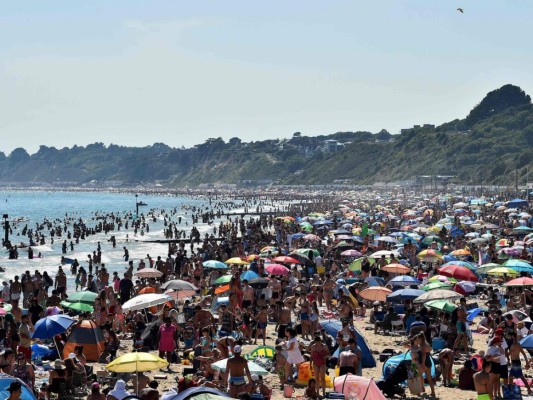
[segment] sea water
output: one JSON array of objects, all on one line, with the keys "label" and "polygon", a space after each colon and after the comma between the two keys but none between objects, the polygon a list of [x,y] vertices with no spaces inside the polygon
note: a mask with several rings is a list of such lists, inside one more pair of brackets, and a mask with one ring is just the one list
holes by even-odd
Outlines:
[{"label": "sea water", "polygon": [[[137,199],[133,194],[102,192],[63,192],[41,191],[0,191],[0,215],[7,214],[13,230],[9,237],[12,244],[29,243],[28,237],[21,236],[21,232],[25,225],[35,230],[37,224],[47,219],[57,225],[64,226],[62,222],[66,215],[71,218],[82,219],[88,227],[95,227],[100,220],[96,220],[97,213],[101,215],[112,213],[121,217],[135,215],[136,201],[143,202],[148,205],[139,207],[139,214],[154,216],[156,221],[147,220],[151,231],[141,236],[139,231],[135,236],[130,220],[128,229],[115,230],[107,234],[101,233],[90,236],[76,244],[74,238],[67,240],[67,233],[63,232],[61,237],[54,237],[54,244],[50,244],[50,235],[48,231],[41,231],[46,237],[46,246],[48,251],[42,251],[42,258],[28,259],[27,249],[19,249],[19,259],[9,261],[7,249],[3,248],[0,252],[0,265],[6,272],[0,272],[0,280],[10,280],[28,270],[33,274],[37,270],[41,272],[47,271],[52,278],[56,275],[62,256],[78,260],[81,266],[88,270],[88,255],[97,250],[98,241],[102,250],[102,261],[110,274],[117,270],[121,278],[127,266],[123,256],[124,252],[123,247],[128,247],[130,259],[136,267],[141,258],[146,258],[148,254],[155,259],[160,256],[164,259],[167,255],[168,244],[146,243],[141,240],[164,239],[164,214],[161,209],[170,214],[171,209],[177,209],[177,214],[170,216],[172,222],[177,222],[179,216],[183,217],[177,230],[185,231],[188,238],[192,223],[191,212],[189,208],[193,206],[207,208],[210,201],[204,197],[197,198],[168,195],[139,195]],[[63,268],[68,278],[68,292],[75,290],[75,277],[70,272],[70,265],[64,265]],[[204,223],[195,224],[202,235],[213,232],[213,227],[218,224],[209,225]],[[68,245],[67,254],[62,254],[62,244],[65,239],[70,246],[71,239],[75,244],[72,252]],[[117,240],[115,249],[109,240],[113,234]],[[35,258],[39,252],[38,247],[34,252]],[[72,223],[66,227],[72,232]],[[15,223],[16,218],[24,221]],[[0,234],[4,237],[3,229]]]}]

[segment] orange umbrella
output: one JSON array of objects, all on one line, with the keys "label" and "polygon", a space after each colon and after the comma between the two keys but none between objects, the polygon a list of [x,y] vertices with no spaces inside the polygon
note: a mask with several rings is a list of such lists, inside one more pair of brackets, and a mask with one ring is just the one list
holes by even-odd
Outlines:
[{"label": "orange umbrella", "polygon": [[153,287],[152,287],[149,286],[144,288],[139,291],[139,294],[154,293],[156,292],[156,289]]},{"label": "orange umbrella", "polygon": [[460,250],[456,250],[452,252],[451,251],[451,255],[456,256],[466,256],[471,255],[470,251],[469,251],[465,249],[458,249]]},{"label": "orange umbrella", "polygon": [[381,268],[383,270],[387,272],[394,273],[405,274],[409,273],[410,269],[410,268],[401,264],[396,263],[392,263]]},{"label": "orange umbrella", "polygon": [[219,287],[215,289],[215,294],[221,294],[225,292],[230,290],[230,285],[228,284]]},{"label": "orange umbrella", "polygon": [[361,298],[371,301],[376,301],[385,302],[386,300],[387,295],[391,294],[393,292],[392,291],[384,287],[374,286],[363,290],[359,294]]}]

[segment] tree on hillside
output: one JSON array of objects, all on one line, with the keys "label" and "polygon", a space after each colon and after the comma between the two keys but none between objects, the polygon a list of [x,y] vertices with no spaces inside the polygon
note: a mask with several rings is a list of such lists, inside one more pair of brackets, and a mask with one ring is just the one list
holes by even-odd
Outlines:
[{"label": "tree on hillside", "polygon": [[465,121],[467,128],[471,127],[478,122],[497,114],[506,109],[523,105],[531,104],[531,97],[524,92],[521,88],[510,84],[507,84],[496,90],[489,92],[483,100],[470,112]]}]

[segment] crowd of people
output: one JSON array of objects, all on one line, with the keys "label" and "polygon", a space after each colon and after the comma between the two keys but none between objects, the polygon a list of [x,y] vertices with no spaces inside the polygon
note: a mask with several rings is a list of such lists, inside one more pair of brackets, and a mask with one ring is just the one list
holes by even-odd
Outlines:
[{"label": "crowd of people", "polygon": [[[288,385],[302,384],[299,375],[305,362],[309,364],[314,376],[306,381],[305,397],[314,399],[326,396],[330,371],[363,376],[362,331],[386,336],[402,330],[409,339],[402,343],[410,352],[423,387],[427,380],[433,397],[437,396],[436,383],[477,391],[481,399],[502,397],[515,378],[521,378],[528,392],[532,392],[522,370],[522,357],[529,367],[529,354],[519,343],[530,331],[513,313],[504,315],[504,311],[521,310],[527,317],[532,309],[533,291],[507,292],[493,288],[515,277],[512,272],[491,276],[489,268],[477,273],[476,267],[492,264],[495,269],[510,257],[530,264],[533,226],[527,203],[515,212],[508,212],[504,198],[458,207],[450,197],[419,200],[404,199],[385,203],[354,199],[341,202],[337,195],[318,204],[286,209],[286,215],[262,214],[256,205],[256,217],[226,217],[220,208],[194,209],[193,222],[209,224],[213,232],[202,235],[193,228],[186,243],[176,212],[161,211],[165,226],[164,235],[169,241],[167,254],[133,260],[128,249],[133,245],[128,239],[123,245],[124,259],[128,264],[124,272],[112,271],[101,260],[107,246],[116,247],[116,238],[97,244],[95,251],[82,261],[65,259],[52,279],[47,273],[26,271],[9,282],[3,281],[2,296],[5,313],[0,331],[0,370],[21,380],[41,398],[51,398],[82,386],[89,388],[88,400],[120,400],[135,393],[142,399],[159,400],[163,394],[157,380],[144,374],[115,375],[110,386],[98,381],[94,366],[108,364],[126,351],[154,352],[168,363],[165,372],[174,377],[179,390],[194,386],[216,388],[243,399],[255,393],[269,400]],[[104,337],[104,348],[96,363],[88,362],[82,345],[65,355],[68,331],[44,342],[58,353],[51,357],[46,385],[37,386],[32,348],[34,327],[43,317],[65,313],[80,321],[91,320]],[[393,278],[404,276],[418,281],[412,289],[436,282],[451,286],[457,282],[452,274],[441,275],[446,260],[470,263],[476,280],[485,284],[463,289],[459,304],[449,309],[436,309],[406,298],[397,305],[385,298],[376,300],[365,294],[368,288],[378,286],[393,293],[405,287],[396,286]],[[152,215],[135,220],[102,218],[94,229],[77,222],[70,238],[75,242],[99,231],[110,235],[118,228],[134,230],[132,237],[148,231]],[[267,379],[253,371],[246,351],[261,345],[275,349],[269,358]],[[132,312],[127,302],[145,293],[170,293],[169,301]],[[476,331],[489,337],[485,351],[473,348],[469,310],[480,308]],[[69,299],[77,290],[95,293],[90,311],[69,308]],[[164,285],[174,281],[188,282],[195,287],[194,293],[167,292]],[[325,319],[341,321],[338,332],[328,332],[320,322]],[[58,238],[68,230],[46,225]],[[42,242],[42,234],[29,230],[32,241]],[[454,366],[458,363],[464,364],[453,384]],[[75,290],[68,290],[68,279],[75,278]],[[515,275],[529,276],[525,267]],[[215,364],[227,359],[223,370]],[[14,381],[11,393],[16,393],[18,381]],[[152,277],[142,271],[158,271]]]}]

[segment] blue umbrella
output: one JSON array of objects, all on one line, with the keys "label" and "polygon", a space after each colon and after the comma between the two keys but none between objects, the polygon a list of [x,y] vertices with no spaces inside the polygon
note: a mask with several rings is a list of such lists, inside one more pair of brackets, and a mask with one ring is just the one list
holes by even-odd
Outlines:
[{"label": "blue umbrella", "polygon": [[531,334],[524,337],[520,342],[520,346],[521,344],[522,348],[529,349],[533,349],[533,334]]},{"label": "blue umbrella", "polygon": [[334,222],[330,220],[320,220],[313,223],[314,226],[324,225],[333,224]]},{"label": "blue umbrella", "polygon": [[2,373],[0,375],[0,399],[6,399],[11,395],[7,390],[13,381],[18,381],[21,385],[21,389],[22,389],[20,397],[21,400],[37,400],[31,389],[24,383],[19,379],[15,378],[12,376]]},{"label": "blue umbrella", "polygon": [[468,322],[472,322],[475,317],[482,312],[481,308],[475,308],[467,311],[467,320]]},{"label": "blue umbrella", "polygon": [[227,269],[228,267],[225,263],[215,260],[211,260],[204,262],[202,265],[206,268],[223,269]]},{"label": "blue umbrella", "polygon": [[389,281],[388,284],[390,284],[393,286],[408,286],[420,284],[421,282],[415,278],[410,276],[405,275],[401,275],[394,278]]},{"label": "blue umbrella", "polygon": [[522,260],[518,259],[509,259],[502,265],[505,267],[511,268],[516,271],[518,272],[522,272],[522,271],[531,273],[533,271],[533,267],[528,263]]},{"label": "blue umbrella", "polygon": [[241,281],[246,280],[249,282],[250,281],[253,279],[255,279],[259,278],[259,275],[253,271],[252,270],[248,270],[246,271],[240,275],[240,277]]},{"label": "blue umbrella", "polygon": [[32,335],[32,338],[37,339],[47,339],[53,337],[58,334],[64,333],[69,327],[75,323],[75,320],[68,316],[63,314],[59,314],[40,319],[35,325],[35,329]]},{"label": "blue umbrella", "polygon": [[292,237],[294,239],[298,239],[303,237],[304,236],[306,235],[302,233],[295,233],[297,234],[293,234]]},{"label": "blue umbrella", "polygon": [[422,295],[426,293],[425,291],[416,289],[401,289],[403,290],[398,290],[387,296],[387,300],[388,302],[397,303],[401,303],[406,300],[413,300]]}]

